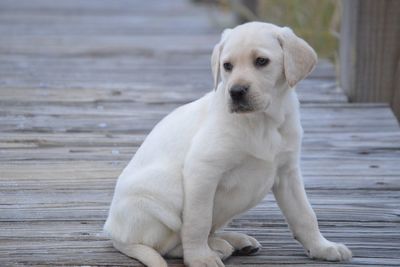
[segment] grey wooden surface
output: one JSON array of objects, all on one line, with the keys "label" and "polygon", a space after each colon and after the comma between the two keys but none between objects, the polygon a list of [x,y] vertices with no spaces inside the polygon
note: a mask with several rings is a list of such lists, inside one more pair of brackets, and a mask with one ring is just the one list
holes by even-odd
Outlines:
[{"label": "grey wooden surface", "polygon": [[[124,0],[106,1],[0,0],[0,266],[83,266],[141,266],[138,262],[117,252],[101,231],[112,195],[116,178],[153,126],[165,115],[176,107],[199,97],[212,88],[209,64],[210,53],[218,37],[217,27],[211,24],[208,10],[185,1],[154,1]],[[345,243],[354,251],[354,259],[349,263],[328,263],[307,259],[300,245],[293,240],[286,224],[272,196],[268,196],[260,205],[235,219],[226,229],[245,232],[259,239],[264,248],[257,256],[231,258],[225,263],[229,266],[278,266],[282,265],[317,266],[400,266],[400,129],[388,105],[372,104],[348,104],[345,96],[336,86],[333,67],[322,61],[312,75],[298,86],[305,135],[302,164],[308,196],[318,216],[322,232],[331,240]],[[169,260],[170,266],[182,266],[181,260]]]}]

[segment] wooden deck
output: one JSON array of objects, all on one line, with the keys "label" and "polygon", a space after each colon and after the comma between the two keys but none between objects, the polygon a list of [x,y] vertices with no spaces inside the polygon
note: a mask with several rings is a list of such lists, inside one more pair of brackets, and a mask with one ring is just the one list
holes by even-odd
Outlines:
[{"label": "wooden deck", "polygon": [[[218,30],[204,7],[195,6],[183,0],[167,1],[116,0],[112,1],[80,0],[0,0],[0,266],[57,266],[61,265],[140,266],[138,262],[117,252],[101,232],[117,177],[155,123],[176,107],[199,97],[212,88],[209,65],[210,52],[218,39]],[[331,240],[345,243],[353,250],[354,258],[350,263],[338,264],[309,260],[300,245],[294,241],[280,212],[271,196],[258,206],[233,221],[229,229],[237,228],[258,238],[264,247],[259,255],[248,257],[232,257],[226,262],[227,266],[276,266],[280,265],[321,266],[335,265],[346,266],[400,266],[400,129],[388,106],[379,104],[350,104],[336,86],[333,67],[322,61],[313,74],[297,87],[302,103],[302,119],[305,132],[302,166],[309,198],[318,216],[322,232]],[[170,260],[171,266],[182,266],[181,260]]]}]

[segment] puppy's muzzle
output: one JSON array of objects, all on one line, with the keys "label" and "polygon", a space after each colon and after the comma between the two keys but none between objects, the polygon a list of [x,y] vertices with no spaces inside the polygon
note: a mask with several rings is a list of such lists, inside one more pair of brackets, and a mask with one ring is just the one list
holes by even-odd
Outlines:
[{"label": "puppy's muzzle", "polygon": [[244,112],[249,112],[253,110],[251,106],[248,101],[248,92],[251,86],[247,85],[242,85],[236,84],[238,85],[234,85],[230,88],[229,93],[231,98],[231,102],[230,109],[231,107],[231,112],[235,112],[239,113]]}]

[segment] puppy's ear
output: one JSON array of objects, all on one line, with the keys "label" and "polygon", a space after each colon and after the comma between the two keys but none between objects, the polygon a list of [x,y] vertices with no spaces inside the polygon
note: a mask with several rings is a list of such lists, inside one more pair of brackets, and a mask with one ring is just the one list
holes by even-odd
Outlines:
[{"label": "puppy's ear", "polygon": [[290,87],[294,86],[303,79],[312,71],[315,66],[317,62],[317,55],[311,46],[302,39],[296,36],[291,29],[287,27],[283,27],[282,30],[278,36],[278,40],[282,46],[283,52],[284,73],[287,81]]},{"label": "puppy's ear", "polygon": [[224,43],[228,36],[232,30],[230,29],[225,29],[222,33],[220,43],[216,44],[213,50],[211,58],[211,66],[214,82],[214,90],[216,90],[219,82],[220,70],[220,55],[222,51]]}]

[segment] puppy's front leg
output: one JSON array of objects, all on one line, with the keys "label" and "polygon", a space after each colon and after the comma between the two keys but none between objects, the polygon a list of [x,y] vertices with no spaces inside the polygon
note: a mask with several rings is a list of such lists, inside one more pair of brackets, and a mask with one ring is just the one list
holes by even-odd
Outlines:
[{"label": "puppy's front leg", "polygon": [[184,253],[184,263],[190,267],[204,266],[205,267],[223,267],[224,265],[219,257],[215,252],[211,250],[208,244],[208,240],[211,229],[214,197],[219,180],[220,173],[214,167],[209,165],[198,159],[191,159],[185,163],[184,172],[184,200],[183,223],[181,235]]},{"label": "puppy's front leg", "polygon": [[273,191],[278,204],[286,218],[294,237],[303,245],[309,257],[332,261],[350,260],[352,256],[351,251],[343,244],[331,242],[324,238],[320,232],[316,216],[309,203],[305,192],[299,167],[297,166],[287,166],[278,172],[278,178],[273,187]]}]

